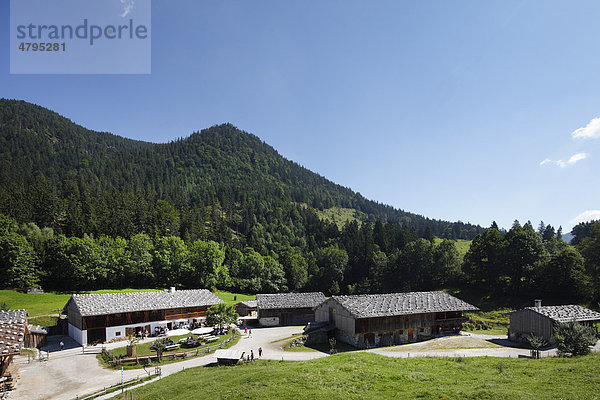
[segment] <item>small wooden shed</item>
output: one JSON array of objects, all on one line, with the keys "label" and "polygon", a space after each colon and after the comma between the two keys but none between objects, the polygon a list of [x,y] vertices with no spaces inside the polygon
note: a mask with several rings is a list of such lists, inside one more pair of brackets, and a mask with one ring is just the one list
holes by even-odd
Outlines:
[{"label": "small wooden shed", "polygon": [[573,321],[579,322],[580,324],[592,327],[595,323],[600,322],[600,313],[594,311],[578,305],[567,305],[541,306],[541,300],[536,300],[533,307],[528,307],[510,313],[510,323],[508,335],[509,339],[513,341],[520,342],[526,341],[528,336],[534,336],[545,339],[550,343],[554,342],[554,334],[555,328],[558,323]]},{"label": "small wooden shed", "polygon": [[235,309],[238,314],[240,317],[249,316],[255,316],[257,312],[257,300],[245,300],[247,301],[242,301],[235,304]]},{"label": "small wooden shed", "polygon": [[309,292],[305,293],[257,294],[257,302],[258,318],[260,325],[265,326],[292,325],[305,325],[310,322],[315,322],[315,317],[314,308],[325,301],[327,299],[322,292]]}]

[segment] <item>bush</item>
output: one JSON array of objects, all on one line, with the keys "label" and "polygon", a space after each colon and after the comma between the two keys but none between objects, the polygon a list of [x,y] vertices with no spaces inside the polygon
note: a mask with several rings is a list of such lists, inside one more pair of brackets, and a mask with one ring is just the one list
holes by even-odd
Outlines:
[{"label": "bush", "polygon": [[596,336],[593,330],[578,323],[573,321],[570,322],[562,323],[556,326],[554,338],[555,338],[559,354],[563,356],[569,354],[574,356],[581,355],[587,355],[590,351],[590,346],[593,346],[597,340]]},{"label": "bush", "polygon": [[474,326],[473,324],[469,322],[465,322],[464,324],[463,322],[462,328],[465,330],[474,330]]},{"label": "bush", "polygon": [[527,340],[532,349],[537,350],[544,347],[548,344],[546,340],[540,337],[538,337],[532,334],[527,337]]}]

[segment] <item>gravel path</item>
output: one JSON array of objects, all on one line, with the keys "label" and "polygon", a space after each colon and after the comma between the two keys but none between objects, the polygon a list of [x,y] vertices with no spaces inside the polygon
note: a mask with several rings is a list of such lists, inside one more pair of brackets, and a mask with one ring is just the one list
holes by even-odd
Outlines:
[{"label": "gravel path", "polygon": [[[50,399],[69,400],[121,382],[121,371],[109,370],[100,366],[96,358],[101,346],[87,348],[86,353],[82,355],[82,348],[68,337],[54,336],[48,338],[48,343],[43,349],[50,352],[48,361],[33,361],[29,363],[26,356],[16,357],[15,362],[19,365],[21,378],[18,383],[17,389],[10,394],[10,399],[45,400]],[[263,347],[263,358],[275,360],[309,360],[327,355],[316,352],[285,352],[280,348],[286,341],[270,343],[302,332],[303,327],[252,328],[252,335],[247,335],[242,331],[240,340],[233,348],[250,353],[251,349],[258,359],[258,348]],[[162,378],[185,369],[205,365],[216,362],[213,354],[194,358],[161,366]],[[147,375],[143,369],[122,371],[124,381]],[[108,349],[125,346],[125,341],[103,345]],[[60,352],[59,343],[62,339],[66,349]],[[153,337],[144,341],[154,341]]]}]

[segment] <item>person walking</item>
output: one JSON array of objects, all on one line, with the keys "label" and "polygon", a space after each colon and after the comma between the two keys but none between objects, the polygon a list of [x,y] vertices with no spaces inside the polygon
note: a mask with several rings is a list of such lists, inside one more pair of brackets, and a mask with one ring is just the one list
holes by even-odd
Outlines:
[{"label": "person walking", "polygon": [[60,348],[60,350],[61,352],[64,348],[64,342],[61,340],[59,344]]},{"label": "person walking", "polygon": [[259,347],[258,350],[259,358],[263,357],[262,356],[262,351],[263,353],[262,347]]},{"label": "person walking", "polygon": [[252,349],[251,352],[251,361],[254,361],[254,354]]}]

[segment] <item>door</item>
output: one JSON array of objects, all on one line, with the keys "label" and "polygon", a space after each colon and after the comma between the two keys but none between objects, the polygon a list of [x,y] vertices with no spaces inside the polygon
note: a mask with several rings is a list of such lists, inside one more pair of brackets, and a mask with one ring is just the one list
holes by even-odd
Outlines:
[{"label": "door", "polygon": [[106,341],[106,329],[104,328],[99,328],[95,329],[89,329],[87,333],[87,342],[88,344],[97,343],[102,343]]},{"label": "door", "polygon": [[413,329],[408,329],[408,340],[411,341],[413,340]]}]

